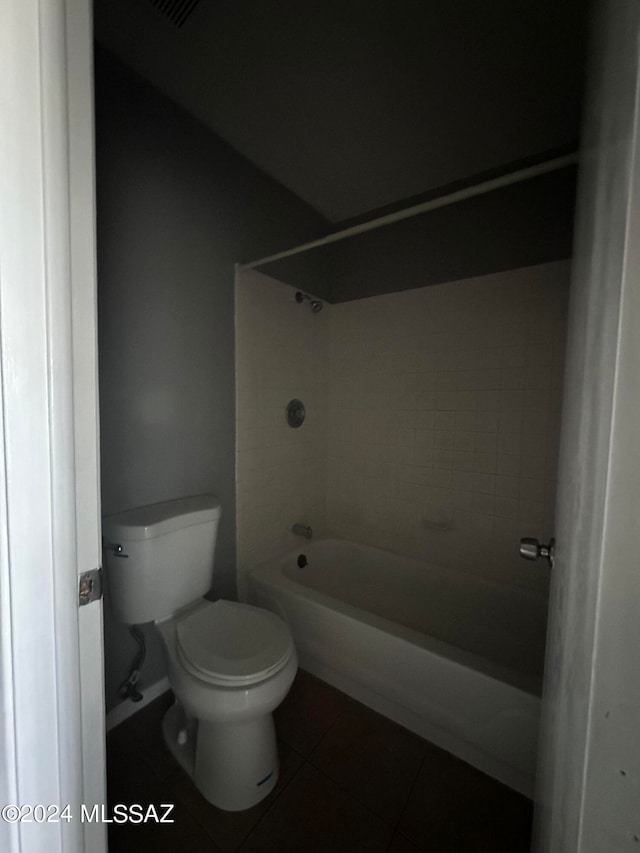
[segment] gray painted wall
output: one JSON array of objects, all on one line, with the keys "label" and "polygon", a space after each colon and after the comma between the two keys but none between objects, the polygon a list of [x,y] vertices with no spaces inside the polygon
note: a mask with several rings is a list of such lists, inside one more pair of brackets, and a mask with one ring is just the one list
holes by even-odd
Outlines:
[{"label": "gray painted wall", "polygon": [[312,289],[318,283],[307,275],[314,259],[318,268],[329,274],[325,279],[329,284],[320,295],[336,303],[555,261],[571,258],[575,198],[576,168],[569,168],[480,196],[323,248],[261,267],[261,271],[291,285]]},{"label": "gray painted wall", "polygon": [[[104,513],[200,492],[216,492],[223,505],[216,562],[215,593],[230,597],[235,596],[235,498],[234,261],[259,256],[317,236],[328,228],[323,219],[100,48],[96,49],[96,108],[102,496]],[[117,703],[117,685],[125,678],[136,648],[125,627],[111,620],[107,607],[105,638],[107,706]],[[161,650],[151,631],[146,631],[150,647],[142,685],[153,683],[165,673]]]}]

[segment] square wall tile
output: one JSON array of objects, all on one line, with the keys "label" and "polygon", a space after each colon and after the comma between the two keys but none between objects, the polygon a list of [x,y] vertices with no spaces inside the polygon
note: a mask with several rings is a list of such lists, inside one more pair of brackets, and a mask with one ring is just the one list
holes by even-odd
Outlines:
[{"label": "square wall tile", "polygon": [[[569,282],[569,264],[559,262],[333,305],[318,315],[296,311],[292,288],[256,272],[239,275],[236,292],[237,437],[238,553],[244,555],[239,572],[240,589],[249,556],[259,553],[265,558],[287,544],[288,528],[303,504],[313,527],[337,535],[464,570],[485,572],[491,577],[536,586],[535,566],[531,573],[518,571],[517,561],[502,560],[500,568],[490,565],[490,550],[478,562],[466,544],[470,533],[491,538],[495,522],[514,524],[525,535],[552,517],[555,496],[564,342],[564,298],[557,295]],[[292,396],[299,396],[308,408],[309,423],[292,432],[282,421],[283,407]],[[423,515],[443,508],[459,514],[453,528],[437,537],[423,527]],[[543,333],[532,333],[525,319],[532,311],[546,320]],[[287,502],[293,485],[297,498]]]}]

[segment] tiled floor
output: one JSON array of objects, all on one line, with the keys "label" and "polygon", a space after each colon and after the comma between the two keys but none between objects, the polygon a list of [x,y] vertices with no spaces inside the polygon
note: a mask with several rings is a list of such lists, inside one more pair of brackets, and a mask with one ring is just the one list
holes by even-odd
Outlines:
[{"label": "tiled floor", "polygon": [[161,718],[172,699],[167,693],[108,735],[108,789],[110,803],[175,803],[174,825],[111,825],[109,839],[109,853],[177,852],[182,853],[259,853],[379,853],[524,853],[530,849],[531,802],[381,716],[301,670],[289,695],[276,714],[281,763],[280,780],[269,798],[248,811],[236,813],[222,812],[205,801],[166,750],[161,735]]}]

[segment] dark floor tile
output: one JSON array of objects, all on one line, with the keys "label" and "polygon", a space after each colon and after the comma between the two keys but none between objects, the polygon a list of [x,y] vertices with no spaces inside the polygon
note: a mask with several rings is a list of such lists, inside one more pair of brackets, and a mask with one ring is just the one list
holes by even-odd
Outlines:
[{"label": "dark floor tile", "polygon": [[341,713],[351,701],[341,692],[303,670],[299,670],[290,692],[274,714],[277,732],[280,738],[303,755],[308,755]]},{"label": "dark floor tile", "polygon": [[399,825],[401,832],[422,850],[437,853],[522,853],[530,849],[532,807],[530,801],[468,765],[443,751],[435,749],[427,753]]},{"label": "dark floor tile", "polygon": [[219,849],[205,830],[168,788],[166,782],[160,779],[139,757],[135,750],[127,754],[123,752],[110,756],[107,783],[109,811],[117,804],[131,805],[140,804],[145,812],[149,805],[154,805],[159,812],[162,803],[173,803],[175,807],[169,816],[175,822],[171,824],[162,824],[151,821],[139,824],[110,824],[108,828],[109,853],[142,853],[147,850],[156,853],[174,853],[180,849],[191,853],[221,853]]},{"label": "dark floor tile", "polygon": [[142,754],[135,744],[132,735],[130,734],[125,722],[119,725],[107,733],[106,740],[107,773],[109,769],[109,762],[120,758],[120,756],[126,756],[133,751],[142,761]]},{"label": "dark floor tile", "polygon": [[414,781],[420,768],[425,751],[428,747],[423,740],[407,730],[356,702],[351,702],[310,755],[310,761],[375,813],[392,824],[397,822],[406,804]]},{"label": "dark floor tile", "polygon": [[188,851],[188,853],[220,853],[218,849],[204,830],[194,821],[178,816],[174,825],[161,825],[150,823],[139,825],[126,824],[120,825],[110,825],[108,829],[108,853],[145,853],[149,851],[155,853],[175,853],[179,851]]},{"label": "dark floor tile", "polygon": [[168,788],[205,830],[224,853],[237,850],[247,836],[302,765],[303,761],[302,757],[286,744],[279,743],[280,767],[279,779],[274,789],[265,800],[250,809],[238,812],[221,811],[204,799],[189,777],[179,767],[167,781]]},{"label": "dark floor tile", "polygon": [[395,832],[390,845],[388,849],[388,853],[421,853],[421,850],[399,832]]},{"label": "dark floor tile", "polygon": [[176,765],[175,760],[165,745],[162,732],[162,720],[168,708],[173,704],[174,699],[172,691],[167,691],[133,716],[121,724],[109,734],[107,742],[108,753],[116,752],[122,750],[126,752],[133,750],[138,752],[155,773],[162,777],[166,777],[174,771]]},{"label": "dark floor tile", "polygon": [[362,806],[309,764],[306,764],[271,807],[264,818],[252,832],[241,848],[242,853],[357,853],[380,853],[387,850],[392,834],[391,828]]},{"label": "dark floor tile", "polygon": [[188,827],[183,826],[178,827],[150,825],[134,826],[127,824],[119,826],[110,826],[108,830],[108,853],[152,853],[176,853],[181,850],[190,853],[216,853],[216,848],[203,830],[194,823]]},{"label": "dark floor tile", "polygon": [[532,803],[506,788],[504,793],[480,797],[463,811],[446,822],[435,835],[430,845],[424,849],[438,853],[530,853],[531,843]]},{"label": "dark floor tile", "polygon": [[[281,737],[281,776],[275,791],[262,803],[247,812],[225,813],[208,804],[178,767],[162,739],[162,717],[173,700],[169,692],[108,734],[107,749],[109,805],[175,803],[174,824],[110,825],[109,832],[110,853],[184,851],[190,853],[228,853],[240,849],[248,853],[308,853],[348,853],[385,851],[408,853],[525,853],[529,850],[532,808],[529,801],[456,759],[349,699],[343,694],[305,672],[300,672],[289,696],[275,716]],[[393,838],[391,826],[407,800]],[[304,762],[300,754],[308,755],[319,770]]]}]

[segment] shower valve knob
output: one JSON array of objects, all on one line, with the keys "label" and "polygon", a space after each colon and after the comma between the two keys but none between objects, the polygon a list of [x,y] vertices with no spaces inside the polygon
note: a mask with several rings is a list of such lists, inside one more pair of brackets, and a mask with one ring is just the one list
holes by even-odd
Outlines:
[{"label": "shower valve knob", "polygon": [[554,551],[555,541],[552,537],[548,545],[541,544],[536,538],[525,537],[520,540],[519,552],[521,557],[528,560],[535,561],[541,558],[546,559],[549,563],[551,568],[553,568],[554,560]]}]

